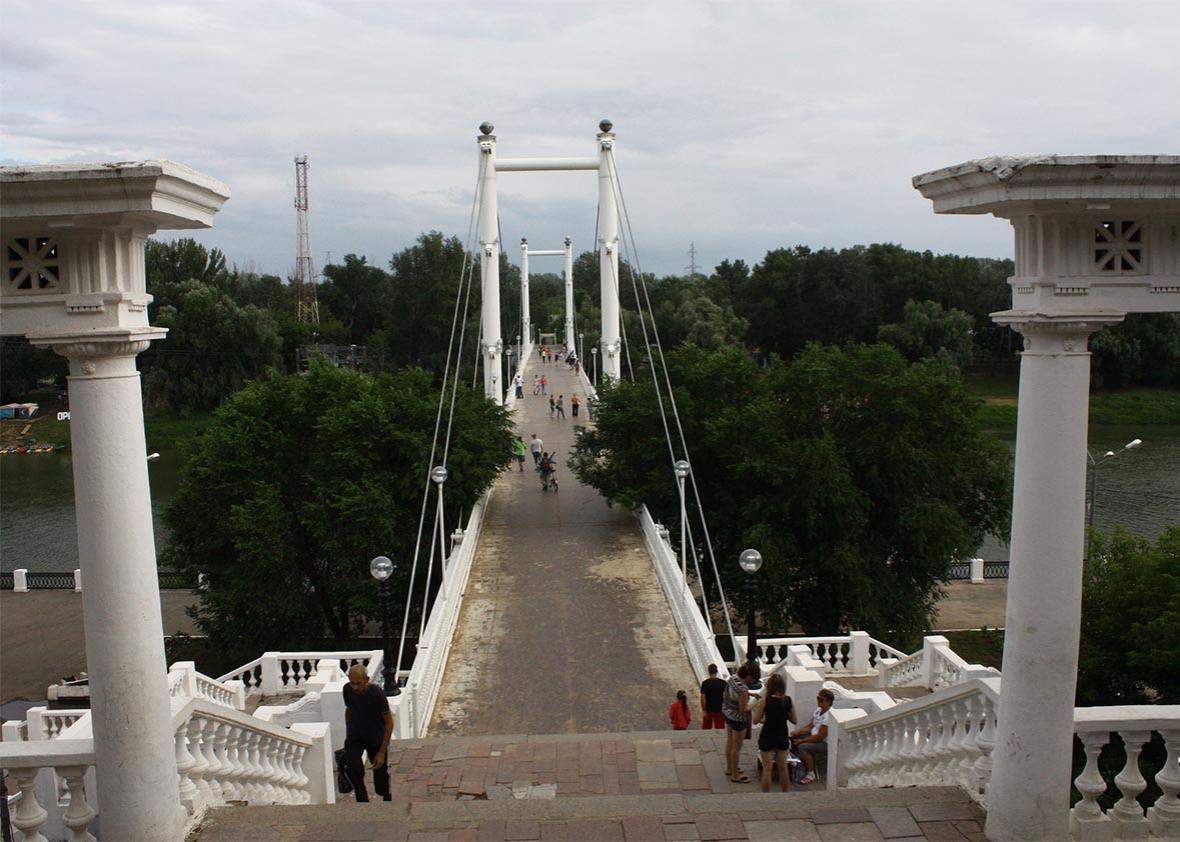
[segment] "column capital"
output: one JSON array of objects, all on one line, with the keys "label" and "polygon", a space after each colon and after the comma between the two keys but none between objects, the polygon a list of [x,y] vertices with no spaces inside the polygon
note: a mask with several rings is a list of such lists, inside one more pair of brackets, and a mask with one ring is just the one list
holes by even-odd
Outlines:
[{"label": "column capital", "polygon": [[79,332],[70,334],[52,334],[30,335],[27,339],[37,347],[48,347],[69,360],[71,378],[98,379],[115,376],[139,376],[134,360],[137,355],[148,348],[152,341],[164,338],[168,332],[166,328],[150,326],[139,328],[129,328]]},{"label": "column capital", "polygon": [[1087,346],[1089,336],[1105,327],[1123,321],[1125,314],[1116,312],[1083,314],[1062,316],[1015,310],[992,313],[992,320],[998,324],[1009,326],[1024,337],[1024,355],[1036,355],[1051,356],[1089,353]]}]

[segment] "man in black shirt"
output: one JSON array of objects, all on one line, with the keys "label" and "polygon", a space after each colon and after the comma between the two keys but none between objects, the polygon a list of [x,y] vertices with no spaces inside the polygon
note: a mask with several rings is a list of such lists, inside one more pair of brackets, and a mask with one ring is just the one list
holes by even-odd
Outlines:
[{"label": "man in black shirt", "polygon": [[710,729],[715,728],[722,729],[726,728],[724,717],[722,713],[722,705],[726,684],[724,680],[718,677],[718,667],[714,664],[710,664],[708,668],[709,676],[700,686],[700,698],[703,715],[702,729]]},{"label": "man in black shirt", "polygon": [[343,687],[343,697],[346,709],[346,737],[344,745],[347,773],[354,787],[357,802],[368,802],[362,753],[366,753],[373,771],[374,789],[386,801],[391,800],[389,773],[387,763],[387,749],[392,735],[393,719],[385,692],[370,682],[366,668],[359,664],[353,666],[348,672],[349,683]]}]

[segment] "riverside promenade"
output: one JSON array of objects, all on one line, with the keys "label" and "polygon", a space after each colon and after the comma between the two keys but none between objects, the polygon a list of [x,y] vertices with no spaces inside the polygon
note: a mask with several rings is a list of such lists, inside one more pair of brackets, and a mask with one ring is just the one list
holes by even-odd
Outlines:
[{"label": "riverside promenade", "polygon": [[[535,354],[526,374],[525,394],[515,407],[515,428],[527,443],[535,432],[557,456],[559,492],[543,491],[529,455],[523,474],[514,467],[496,481],[429,734],[433,735],[555,734],[648,731],[667,727],[667,709],[681,688],[695,701],[698,688],[634,516],[627,510],[609,507],[596,491],[577,482],[565,463],[573,447],[575,424],[586,424],[584,395],[577,379],[565,364],[541,364]],[[550,419],[548,396],[532,396],[533,373],[545,373],[551,393],[564,395],[566,419]],[[583,402],[583,416],[573,419],[568,402],[575,391]]]}]

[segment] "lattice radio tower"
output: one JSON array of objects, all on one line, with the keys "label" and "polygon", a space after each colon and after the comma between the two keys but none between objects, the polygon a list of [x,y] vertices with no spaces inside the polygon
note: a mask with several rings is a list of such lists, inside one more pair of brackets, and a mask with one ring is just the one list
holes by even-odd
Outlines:
[{"label": "lattice radio tower", "polygon": [[297,318],[302,322],[315,325],[319,325],[319,316],[315,278],[308,226],[308,160],[306,155],[294,159],[296,171],[296,189],[295,206],[297,213],[297,262],[294,282]]}]

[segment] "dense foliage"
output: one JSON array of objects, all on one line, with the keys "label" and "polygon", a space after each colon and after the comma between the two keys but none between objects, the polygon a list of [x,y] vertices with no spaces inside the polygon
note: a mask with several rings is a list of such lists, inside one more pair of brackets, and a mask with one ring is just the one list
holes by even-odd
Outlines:
[{"label": "dense foliage", "polygon": [[[957,369],[940,358],[911,364],[888,345],[812,346],[807,346],[793,359],[759,369],[741,351],[708,352],[688,345],[668,355],[668,365],[696,483],[700,491],[727,593],[741,600],[738,554],[745,545],[759,547],[767,562],[760,576],[757,608],[770,626],[783,630],[796,625],[811,634],[829,634],[852,626],[888,639],[902,639],[926,629],[949,562],[971,556],[985,533],[1002,534],[1007,528],[1011,482],[1009,454],[1005,444],[983,433],[975,419],[975,402],[966,395]],[[629,506],[644,502],[667,524],[678,522],[678,498],[656,396],[649,377],[603,389],[594,430],[582,431],[570,467],[611,501]]]},{"label": "dense foliage", "polygon": [[[179,489],[165,515],[172,537],[164,561],[178,571],[206,574],[210,583],[193,615],[216,647],[242,650],[243,655],[262,649],[312,644],[326,637],[341,641],[359,633],[364,616],[373,616],[376,589],[367,569],[370,558],[383,553],[399,563],[390,590],[401,601],[406,593],[439,396],[428,373],[411,369],[375,377],[315,361],[306,377],[273,373],[244,387],[223,403],[189,453]],[[507,415],[478,394],[459,389],[446,488],[449,524],[471,505],[496,475],[511,444]]]},{"label": "dense foliage", "polygon": [[1095,533],[1084,580],[1082,630],[1078,687],[1078,705],[1140,704],[1145,703],[1180,704],[1180,525],[1168,528],[1154,544],[1121,530],[1108,537]]}]

